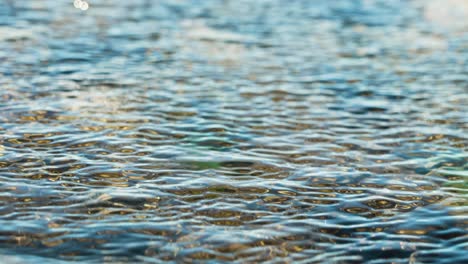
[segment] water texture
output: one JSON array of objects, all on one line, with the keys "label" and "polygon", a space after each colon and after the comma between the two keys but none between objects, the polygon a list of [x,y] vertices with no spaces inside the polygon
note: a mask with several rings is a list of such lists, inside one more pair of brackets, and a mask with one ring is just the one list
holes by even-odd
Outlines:
[{"label": "water texture", "polygon": [[86,8],[75,8],[72,1],[58,0],[26,1],[1,1],[0,13],[0,258],[7,263],[256,263],[466,263],[468,250],[467,223],[468,147],[468,2],[463,0],[354,0],[332,1],[304,0],[145,0],[117,1],[89,0]]}]

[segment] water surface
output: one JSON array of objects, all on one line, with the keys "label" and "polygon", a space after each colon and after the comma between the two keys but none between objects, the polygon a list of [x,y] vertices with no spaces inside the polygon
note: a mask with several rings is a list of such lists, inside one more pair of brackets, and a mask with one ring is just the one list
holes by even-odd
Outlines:
[{"label": "water surface", "polygon": [[0,1],[0,184],[0,257],[8,263],[159,263],[163,262],[212,263],[463,263],[467,253],[467,202],[468,3],[462,0],[397,1],[231,0],[89,1],[89,9],[82,11],[66,0],[12,1]]}]

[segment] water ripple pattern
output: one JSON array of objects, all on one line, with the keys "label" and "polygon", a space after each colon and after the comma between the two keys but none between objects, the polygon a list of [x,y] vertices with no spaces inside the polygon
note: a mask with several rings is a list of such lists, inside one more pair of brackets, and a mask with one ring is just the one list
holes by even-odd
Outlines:
[{"label": "water ripple pattern", "polygon": [[8,263],[367,263],[465,263],[468,250],[467,182],[468,52],[468,3],[464,0],[348,0],[342,1],[280,0],[196,0],[68,1],[64,0],[18,1],[0,1],[0,258]]}]

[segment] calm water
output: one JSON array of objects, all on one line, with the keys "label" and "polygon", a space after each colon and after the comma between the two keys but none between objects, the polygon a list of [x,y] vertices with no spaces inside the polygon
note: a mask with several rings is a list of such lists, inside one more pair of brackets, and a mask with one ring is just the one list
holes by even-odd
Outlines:
[{"label": "calm water", "polygon": [[285,263],[462,263],[468,259],[468,191],[468,124],[468,2],[464,0],[354,0],[332,1],[306,0],[139,0],[123,1],[89,0],[89,8],[84,12],[66,0],[21,1],[0,0],[0,258],[2,263],[135,263],[188,262]]}]

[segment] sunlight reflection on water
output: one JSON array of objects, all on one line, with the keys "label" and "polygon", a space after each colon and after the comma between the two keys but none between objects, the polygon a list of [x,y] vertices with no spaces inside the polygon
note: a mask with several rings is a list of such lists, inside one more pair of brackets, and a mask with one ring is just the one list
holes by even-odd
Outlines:
[{"label": "sunlight reflection on water", "polygon": [[468,29],[468,1],[462,0],[434,0],[432,1],[427,1],[424,7],[424,14],[426,19],[433,23],[438,27],[450,30],[461,30],[466,32]]},{"label": "sunlight reflection on water", "polygon": [[80,9],[84,11],[88,10],[89,6],[89,4],[85,1],[79,0],[75,0],[74,3],[73,2],[75,8]]}]

